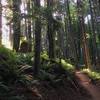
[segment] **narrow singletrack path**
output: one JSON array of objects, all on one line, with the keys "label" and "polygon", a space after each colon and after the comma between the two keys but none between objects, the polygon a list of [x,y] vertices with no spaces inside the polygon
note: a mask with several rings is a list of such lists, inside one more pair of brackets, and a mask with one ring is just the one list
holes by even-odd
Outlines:
[{"label": "narrow singletrack path", "polygon": [[100,100],[100,91],[96,85],[92,84],[93,83],[89,81],[92,81],[88,78],[89,77],[80,71],[76,71],[76,73],[75,74],[78,80],[77,80],[79,83],[81,85],[87,90],[92,97],[93,99],[91,100]]}]

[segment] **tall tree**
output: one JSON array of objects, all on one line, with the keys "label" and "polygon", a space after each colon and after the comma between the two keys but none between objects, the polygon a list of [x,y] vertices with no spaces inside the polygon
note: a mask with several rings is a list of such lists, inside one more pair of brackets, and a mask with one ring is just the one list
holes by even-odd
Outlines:
[{"label": "tall tree", "polygon": [[54,38],[53,25],[53,19],[52,15],[53,5],[53,0],[47,0],[47,4],[48,14],[48,20],[47,31],[49,44],[49,57],[50,59],[55,58],[55,51],[54,46],[55,48],[54,43]]},{"label": "tall tree", "polygon": [[20,39],[20,8],[21,0],[13,0],[13,50],[17,51],[15,52],[19,51]]},{"label": "tall tree", "polygon": [[28,42],[28,51],[31,52],[32,50],[32,40],[31,27],[31,2],[32,1],[28,0],[27,5],[28,17],[28,32],[27,36]]},{"label": "tall tree", "polygon": [[98,50],[96,41],[97,37],[96,39],[97,35],[97,33],[95,32],[97,32],[96,28],[97,30],[96,26],[97,26],[96,22],[96,18],[95,15],[96,17],[95,12],[94,0],[89,0],[90,10],[91,19],[92,29],[92,60],[95,66],[97,64],[98,52]]},{"label": "tall tree", "polygon": [[[67,48],[69,55],[68,53],[69,58],[74,60],[75,62],[77,58],[76,53],[75,45],[74,40],[74,36],[72,26],[72,20],[71,16],[70,3],[71,3],[70,0],[65,0],[66,12],[66,17],[67,25],[66,30],[67,28]],[[73,49],[72,50],[72,48],[73,48]]]},{"label": "tall tree", "polygon": [[34,50],[35,54],[34,59],[34,75],[37,75],[39,71],[39,67],[41,66],[40,62],[40,58],[41,46],[41,16],[39,15],[40,9],[40,0],[36,0],[34,1],[35,7],[35,12],[36,16],[35,23],[35,45]]},{"label": "tall tree", "polygon": [[79,23],[80,27],[79,26],[80,30],[80,37],[82,45],[84,57],[85,64],[89,69],[90,67],[90,63],[89,52],[87,44],[86,34],[85,29],[84,19],[83,12],[83,4],[82,0],[77,0],[78,12]]}]

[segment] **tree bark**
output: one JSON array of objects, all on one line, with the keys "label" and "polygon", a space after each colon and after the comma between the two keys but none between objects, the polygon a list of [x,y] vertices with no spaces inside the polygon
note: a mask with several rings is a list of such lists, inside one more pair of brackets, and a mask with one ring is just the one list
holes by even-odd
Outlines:
[{"label": "tree bark", "polygon": [[[34,56],[34,75],[37,76],[39,72],[39,68],[40,68],[41,64],[40,64],[40,52],[41,52],[41,18],[39,14],[39,10],[40,10],[40,0],[35,0],[35,6],[36,6],[35,12],[38,15],[36,16],[36,20],[35,20],[35,47],[34,47],[35,56]],[[37,11],[38,10],[38,11]],[[38,13],[37,13],[38,12]]]},{"label": "tree bark", "polygon": [[30,0],[29,0],[27,4],[27,9],[29,18],[28,16],[28,35],[27,33],[28,37],[27,35],[28,41],[28,52],[31,52],[32,50],[32,42],[31,29],[31,17],[30,16],[31,12],[30,9],[31,11],[30,5],[31,7],[30,3],[31,4]]},{"label": "tree bark", "polygon": [[[87,43],[86,35],[84,22],[83,9],[83,5],[82,0],[78,0],[77,2],[78,10],[78,16],[80,28],[80,33],[81,31],[80,35],[80,39],[82,44],[84,57],[85,64],[87,68],[90,68],[91,66],[90,60],[89,51]],[[82,39],[82,40],[81,41],[81,39]]]},{"label": "tree bark", "polygon": [[55,54],[54,43],[54,38],[53,25],[52,11],[53,7],[53,0],[47,0],[47,7],[49,11],[48,18],[47,32],[48,36],[49,46],[49,58],[51,59],[55,58]]},{"label": "tree bark", "polygon": [[20,29],[20,2],[21,4],[20,0],[13,0],[13,51],[14,49],[17,53],[19,51],[20,41],[20,32],[21,34]]},{"label": "tree bark", "polygon": [[0,45],[2,45],[2,7],[1,0],[0,1]]},{"label": "tree bark", "polygon": [[92,27],[92,47],[93,45],[92,50],[92,58],[94,65],[97,65],[97,61],[98,53],[97,48],[98,50],[96,40],[96,26],[94,25],[96,25],[94,13],[94,9],[93,0],[89,0],[90,8],[91,19]]}]

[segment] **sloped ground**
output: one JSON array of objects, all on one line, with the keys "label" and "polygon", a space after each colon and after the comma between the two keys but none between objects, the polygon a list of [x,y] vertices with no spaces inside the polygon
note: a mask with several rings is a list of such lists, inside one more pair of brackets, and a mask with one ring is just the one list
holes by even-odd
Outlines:
[{"label": "sloped ground", "polygon": [[78,80],[80,85],[82,86],[91,94],[92,98],[91,100],[100,100],[100,81],[95,82],[91,82],[91,80],[87,77],[88,76],[83,73],[79,71],[76,72],[76,76],[78,79],[76,80]]},{"label": "sloped ground", "polygon": [[63,84],[59,84],[58,86],[54,87],[51,86],[46,83],[45,85],[44,83],[40,85],[42,86],[39,87],[40,94],[43,96],[42,100],[92,100],[90,99],[91,97],[86,90],[81,87],[82,86],[78,87],[75,87],[71,84],[67,82],[69,81],[64,80]]},{"label": "sloped ground", "polygon": [[[43,81],[39,82],[36,84],[34,84],[32,88],[23,87],[17,86],[13,87],[12,94],[11,94],[8,96],[5,95],[4,97],[0,97],[0,100],[88,100],[92,100],[91,96],[85,88],[82,88],[85,86],[81,86],[82,84],[79,85],[76,80],[74,83],[69,82],[71,81],[66,80],[66,76],[62,81],[58,81],[57,83],[53,83],[48,81]],[[12,99],[11,98],[12,95]]]},{"label": "sloped ground", "polygon": [[[72,65],[68,63],[64,60],[60,60],[59,62],[55,61],[47,60],[43,63],[43,68],[41,68],[38,78],[34,78],[33,75],[33,68],[29,66],[24,66],[28,64],[29,64],[30,60],[31,57],[27,56],[28,58],[28,60],[25,56],[24,59],[22,55],[21,59],[19,56],[17,60],[16,57],[17,56],[10,51],[4,48],[2,49],[0,49],[1,51],[0,55],[1,53],[0,60],[3,62],[1,63],[0,61],[0,100],[95,100],[95,98],[100,98],[99,97],[99,94],[100,92],[96,90],[98,89],[92,84],[90,84],[90,79],[88,79],[86,78],[88,77],[83,75],[85,74],[78,72],[75,73],[75,70]],[[50,67],[51,66],[53,67]],[[96,99],[97,100],[99,99]]]},{"label": "sloped ground", "polygon": [[37,81],[33,83],[32,87],[23,86],[22,84],[22,86],[18,84],[14,85],[13,85],[9,88],[12,88],[9,95],[0,96],[0,100],[100,100],[100,83],[99,83],[100,81],[94,82],[96,83],[91,82],[91,79],[85,74],[79,71],[77,71],[76,70],[75,75],[73,82],[72,80],[68,80],[66,76],[62,78],[64,79],[60,80],[56,81],[58,82],[52,82],[44,80],[45,81]]}]

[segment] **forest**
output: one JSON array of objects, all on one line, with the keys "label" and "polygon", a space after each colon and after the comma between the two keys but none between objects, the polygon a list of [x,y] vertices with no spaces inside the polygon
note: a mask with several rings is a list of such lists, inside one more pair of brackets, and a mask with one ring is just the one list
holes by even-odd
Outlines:
[{"label": "forest", "polygon": [[0,0],[0,100],[100,100],[100,0]]}]

